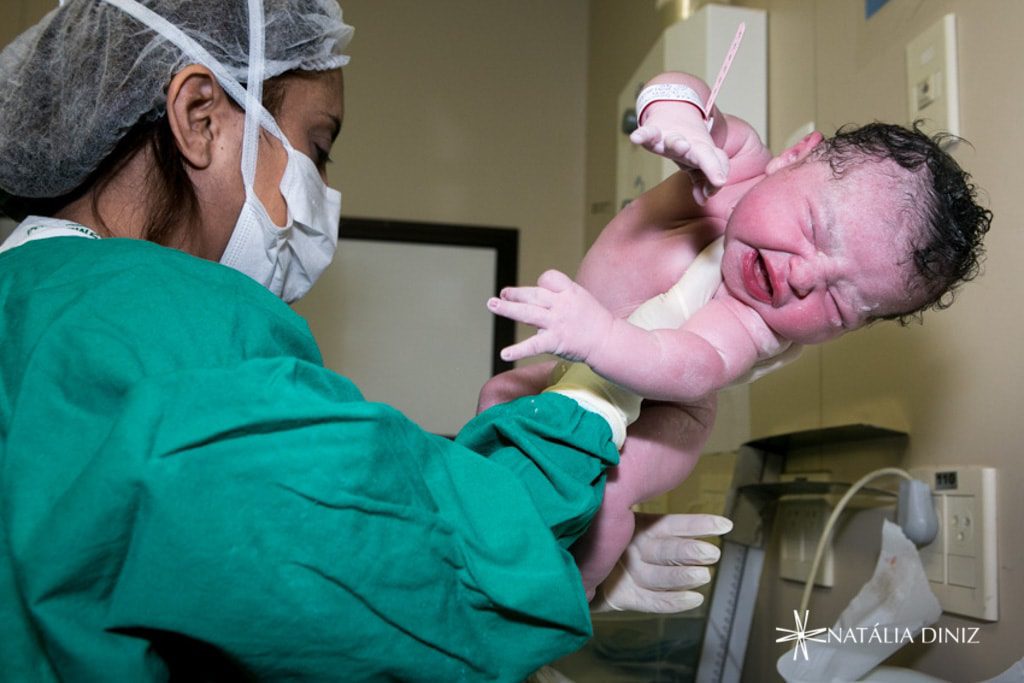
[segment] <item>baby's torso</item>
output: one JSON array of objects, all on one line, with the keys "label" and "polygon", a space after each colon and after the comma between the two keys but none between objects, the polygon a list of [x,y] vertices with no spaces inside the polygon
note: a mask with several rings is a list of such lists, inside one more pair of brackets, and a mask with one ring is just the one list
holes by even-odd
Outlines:
[{"label": "baby's torso", "polygon": [[[577,277],[578,281],[617,317],[627,317],[641,304],[670,290],[677,284],[705,248],[725,233],[728,216],[747,187],[726,187],[703,207],[694,207],[703,214],[679,220],[672,225],[653,225],[640,220],[617,220],[608,226],[585,256]],[[742,325],[744,336],[748,337],[758,351],[754,364],[732,384],[747,383],[791,361],[800,351],[770,329],[759,315],[722,286],[714,297],[718,305],[731,312],[728,316]],[[737,328],[730,326],[715,329],[721,331]],[[703,261],[703,267],[709,267],[709,262]],[[712,267],[720,268],[720,261]]]},{"label": "baby's torso", "polygon": [[[618,317],[626,317],[643,302],[666,291],[675,285],[697,255],[714,240],[725,234],[727,221],[734,207],[755,181],[746,181],[724,187],[700,207],[688,199],[691,189],[689,183],[677,175],[657,187],[653,192],[666,191],[658,199],[644,196],[628,206],[608,225],[585,256],[577,274],[577,281]],[[680,217],[667,225],[644,219],[648,212],[662,215],[676,212]],[[645,202],[647,207],[637,209],[637,205]],[[659,202],[663,204],[672,203],[671,207],[658,206]],[[635,210],[639,216],[628,216]],[[670,197],[684,198],[677,202]]]},{"label": "baby's torso", "polygon": [[715,239],[723,234],[726,221],[722,218],[700,217],[681,221],[678,226],[668,229],[663,228],[637,227],[631,230],[605,231],[584,258],[577,277],[577,281],[618,317],[626,317],[643,302],[668,290],[677,282],[699,253]]}]

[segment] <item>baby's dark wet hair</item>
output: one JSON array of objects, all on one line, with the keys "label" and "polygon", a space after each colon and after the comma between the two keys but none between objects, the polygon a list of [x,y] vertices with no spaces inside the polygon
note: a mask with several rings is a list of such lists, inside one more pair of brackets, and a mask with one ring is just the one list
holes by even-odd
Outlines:
[{"label": "baby's dark wet hair", "polygon": [[919,230],[911,242],[913,271],[908,285],[918,305],[911,310],[877,316],[877,319],[894,319],[905,325],[928,309],[940,310],[949,307],[959,286],[977,276],[984,253],[983,238],[990,228],[993,213],[977,204],[977,189],[970,181],[970,177],[942,147],[960,138],[945,134],[930,137],[920,130],[920,122],[915,122],[912,128],[878,122],[859,127],[844,127],[816,148],[814,158],[828,161],[836,178],[863,162],[891,160],[912,173],[920,180],[906,198],[911,211],[919,218]]}]

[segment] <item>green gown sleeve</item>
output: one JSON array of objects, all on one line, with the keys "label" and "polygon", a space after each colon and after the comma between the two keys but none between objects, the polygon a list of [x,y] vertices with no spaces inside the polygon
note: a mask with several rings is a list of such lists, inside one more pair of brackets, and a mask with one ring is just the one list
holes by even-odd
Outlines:
[{"label": "green gown sleeve", "polygon": [[[401,681],[518,681],[539,666],[581,646],[590,633],[589,613],[578,573],[566,550],[599,507],[606,468],[618,461],[606,424],[561,396],[543,395],[496,407],[472,420],[454,442],[423,432],[391,407],[365,401],[351,383],[323,368],[305,326],[238,276],[145,246],[78,246],[70,237],[56,250],[34,251],[33,279],[53,263],[44,288],[26,296],[26,277],[0,278],[4,331],[15,347],[5,358],[0,408],[3,429],[0,588],[0,658],[41,680],[165,680],[171,672],[185,681],[201,675],[260,680]],[[86,297],[69,286],[91,278],[97,284]],[[144,267],[119,271],[128,256]],[[202,292],[227,290],[229,303]]]}]

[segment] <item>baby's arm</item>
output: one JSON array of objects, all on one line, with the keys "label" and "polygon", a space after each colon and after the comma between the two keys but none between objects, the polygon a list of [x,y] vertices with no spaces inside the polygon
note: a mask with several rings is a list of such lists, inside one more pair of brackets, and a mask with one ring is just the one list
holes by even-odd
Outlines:
[{"label": "baby's arm", "polygon": [[[664,291],[677,281],[692,259],[710,242],[721,235],[732,208],[763,172],[771,156],[750,125],[738,118],[716,113],[711,137],[729,157],[729,176],[725,187],[701,204],[695,199],[693,172],[679,171],[630,202],[612,219],[586,254],[576,276],[578,282],[618,316],[625,317],[640,303]],[[655,121],[668,128],[667,118],[689,118],[700,134],[707,138],[699,109],[685,102],[656,102],[648,107],[643,122]],[[669,73],[653,78],[650,83],[676,83],[690,87],[707,97],[708,87],[698,78],[680,73]]]},{"label": "baby's arm", "polygon": [[[682,220],[705,217],[727,217],[727,213],[721,214],[712,207],[705,208],[702,201],[693,201],[692,191],[678,192],[684,188],[688,190],[693,186],[692,175],[707,176],[716,187],[733,185],[763,174],[772,155],[751,126],[740,118],[722,113],[716,105],[710,113],[714,119],[714,127],[708,132],[700,110],[685,101],[656,101],[645,108],[639,128],[630,136],[632,140],[652,152],[673,160],[685,172],[677,174],[632,202],[629,207],[639,202],[647,223],[672,227]],[[680,72],[667,72],[650,79],[645,85],[671,84],[685,86],[693,90],[706,102],[711,90],[699,77]],[[727,177],[716,174],[717,170],[727,170]]]},{"label": "baby's arm", "polygon": [[585,361],[597,374],[646,398],[674,402],[696,400],[725,388],[747,373],[762,355],[761,350],[774,347],[775,338],[756,312],[730,296],[722,289],[716,297],[699,309],[679,328],[647,331],[626,321],[617,321],[617,329]]},{"label": "baby's arm", "polygon": [[[737,117],[725,115],[715,106],[709,114],[715,124],[709,132],[701,109],[687,101],[659,100],[648,105],[640,112],[639,127],[630,136],[632,141],[643,146],[650,151],[675,161],[681,169],[689,174],[693,185],[693,196],[697,205],[703,205],[712,192],[724,186],[738,183],[762,173],[772,155],[749,124]],[[645,87],[664,85],[682,86],[696,93],[699,99],[706,102],[709,95],[709,87],[698,77],[680,72],[668,72],[655,77],[646,83]]]},{"label": "baby's arm", "polygon": [[[717,108],[707,113],[703,104],[708,101],[710,89],[702,80],[692,75],[679,72],[671,72],[657,76],[646,83],[637,103],[637,129],[630,134],[631,141],[675,162],[694,182],[693,198],[701,206],[711,191],[724,185],[728,177],[729,159],[723,148],[727,137],[727,126]],[[710,121],[716,121],[717,125],[711,128]],[[710,120],[705,120],[705,113],[711,116]],[[679,95],[685,99],[670,99]]]},{"label": "baby's arm", "polygon": [[537,334],[502,351],[504,360],[515,360],[543,353],[553,353],[567,360],[584,362],[600,375],[614,383],[646,398],[670,401],[694,401],[727,386],[749,370],[775,338],[754,311],[721,290],[715,298],[698,311],[681,328],[647,331],[614,316],[583,288],[558,271],[548,271],[538,281],[538,287],[505,288],[499,298],[490,299],[489,306],[493,312],[539,328]]}]

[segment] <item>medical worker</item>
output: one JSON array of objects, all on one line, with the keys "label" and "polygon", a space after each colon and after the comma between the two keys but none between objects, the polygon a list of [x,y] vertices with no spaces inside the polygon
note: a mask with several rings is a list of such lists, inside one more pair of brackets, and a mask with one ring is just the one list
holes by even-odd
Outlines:
[{"label": "medical worker", "polygon": [[[326,369],[305,323],[285,304],[304,295],[332,258],[342,197],[324,183],[327,154],[341,127],[343,50],[352,34],[334,0],[67,0],[0,53],[0,197],[4,213],[23,219],[0,254],[0,679],[15,681],[287,680],[515,681],[582,644],[591,633],[589,607],[568,548],[599,508],[606,469],[619,459],[607,417],[616,406],[551,392],[494,408],[471,421],[454,442],[425,433],[387,405],[366,402],[351,383]],[[617,607],[676,610],[694,605],[692,587],[707,577],[699,563],[707,545],[685,537],[727,531],[715,517],[668,516],[638,534],[605,601]],[[710,425],[713,403],[693,406],[696,422]],[[708,429],[694,429],[696,449]]]}]

